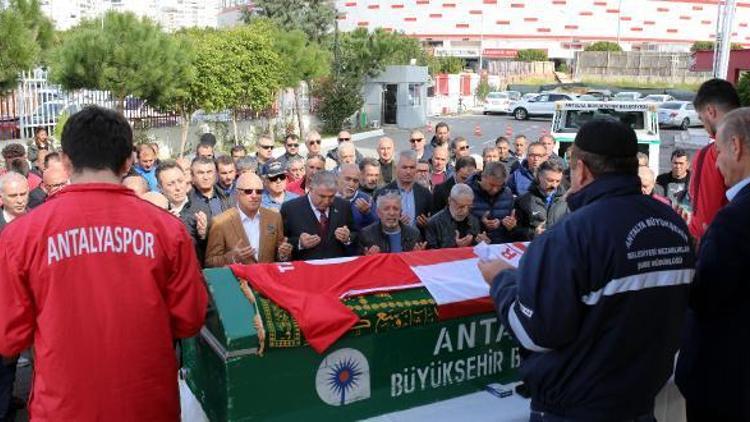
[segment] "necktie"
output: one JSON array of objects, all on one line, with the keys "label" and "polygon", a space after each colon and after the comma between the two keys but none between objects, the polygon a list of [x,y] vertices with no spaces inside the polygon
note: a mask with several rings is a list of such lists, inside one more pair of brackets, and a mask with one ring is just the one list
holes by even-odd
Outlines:
[{"label": "necktie", "polygon": [[328,218],[326,215],[325,211],[319,210],[318,210],[320,214],[319,221],[319,234],[321,238],[325,238],[327,236],[328,226]]}]

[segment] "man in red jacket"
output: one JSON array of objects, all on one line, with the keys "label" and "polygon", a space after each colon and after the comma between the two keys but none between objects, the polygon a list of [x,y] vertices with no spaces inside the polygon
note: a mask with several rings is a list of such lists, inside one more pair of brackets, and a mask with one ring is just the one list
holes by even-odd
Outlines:
[{"label": "man in red jacket", "polygon": [[[696,244],[700,244],[700,240],[716,214],[727,202],[725,195],[724,181],[716,166],[717,154],[715,144],[712,142],[700,150],[694,155],[691,167],[693,171],[689,187],[689,195],[691,199],[692,215],[689,221],[689,227],[691,234],[696,240]],[[715,140],[717,128],[724,116],[733,110],[740,107],[740,101],[735,88],[728,81],[720,79],[712,79],[702,84],[694,100],[694,105],[710,138]]]},{"label": "man in red jacket", "polygon": [[63,162],[69,169],[72,183],[35,210],[7,226],[0,236],[0,355],[12,356],[33,345],[35,366],[32,397],[29,409],[31,419],[38,421],[176,421],[180,413],[176,358],[172,340],[195,335],[203,324],[207,303],[207,295],[191,240],[180,220],[142,200],[120,185],[121,176],[127,173],[133,144],[131,127],[123,117],[110,110],[91,106],[68,119],[62,135]]}]

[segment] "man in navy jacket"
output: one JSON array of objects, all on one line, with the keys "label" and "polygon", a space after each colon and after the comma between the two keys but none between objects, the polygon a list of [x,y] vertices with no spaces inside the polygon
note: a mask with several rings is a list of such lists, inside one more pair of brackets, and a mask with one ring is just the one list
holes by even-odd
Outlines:
[{"label": "man in navy jacket", "polygon": [[747,358],[750,347],[750,285],[748,278],[747,263],[750,258],[750,108],[741,108],[727,114],[719,127],[716,140],[717,166],[728,189],[726,195],[730,202],[718,212],[701,241],[695,279],[691,287],[690,302],[683,345],[681,349],[676,372],[676,382],[686,399],[688,421],[750,421],[750,363]]},{"label": "man in navy jacket", "polygon": [[637,169],[637,143],[635,131],[616,120],[593,120],[581,128],[572,147],[572,193],[568,199],[572,214],[536,238],[530,245],[516,270],[500,261],[479,263],[485,279],[491,280],[491,291],[500,319],[529,353],[522,362],[520,373],[531,393],[531,421],[640,421],[653,420],[654,398],[671,375],[688,300],[688,289],[694,273],[694,253],[685,222],[669,207],[641,193]]}]

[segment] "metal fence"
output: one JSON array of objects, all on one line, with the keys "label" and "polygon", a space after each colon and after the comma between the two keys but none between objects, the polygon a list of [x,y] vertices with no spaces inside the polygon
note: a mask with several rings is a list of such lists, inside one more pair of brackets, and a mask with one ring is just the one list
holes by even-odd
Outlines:
[{"label": "metal fence", "polygon": [[[118,101],[109,91],[87,90],[66,91],[59,86],[49,82],[47,71],[38,69],[33,71],[22,73],[17,89],[5,97],[0,98],[0,140],[31,138],[36,128],[45,128],[52,134],[59,119],[65,114],[70,115],[89,105],[96,105],[117,110]],[[123,115],[137,128],[172,126],[180,124],[180,117],[171,113],[163,113],[151,107],[143,100],[130,96],[121,101]]]}]

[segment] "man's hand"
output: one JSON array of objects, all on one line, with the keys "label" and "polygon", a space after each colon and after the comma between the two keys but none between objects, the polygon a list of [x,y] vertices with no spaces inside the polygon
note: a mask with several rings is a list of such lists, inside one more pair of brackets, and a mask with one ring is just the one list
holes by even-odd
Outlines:
[{"label": "man's hand", "polygon": [[366,256],[373,255],[377,254],[381,252],[379,246],[375,245],[373,245],[368,248],[364,248],[364,255]]},{"label": "man's hand", "polygon": [[514,269],[514,267],[501,259],[497,259],[489,261],[481,261],[477,264],[480,271],[485,281],[491,286],[494,279],[499,273],[508,269]]},{"label": "man's hand", "polygon": [[426,250],[427,248],[427,242],[425,241],[421,242],[419,242],[415,243],[415,245],[413,249],[415,251],[419,251]]},{"label": "man's hand", "polygon": [[341,243],[348,244],[350,241],[350,231],[348,227],[346,226],[341,226],[336,229],[334,233],[336,239],[340,241]]},{"label": "man's hand", "polygon": [[680,217],[687,223],[685,224],[690,225],[692,218],[692,213],[687,211],[683,207],[679,205],[676,205],[673,207]]},{"label": "man's hand", "polygon": [[481,221],[487,230],[494,230],[498,228],[500,226],[501,222],[500,220],[496,218],[494,219],[490,219],[490,213],[488,210],[482,217]]},{"label": "man's hand", "polygon": [[300,244],[303,249],[309,249],[314,247],[321,243],[321,237],[318,235],[311,235],[307,233],[302,233],[299,238]]},{"label": "man's hand", "polygon": [[463,247],[470,246],[473,240],[473,235],[469,234],[463,237],[460,237],[460,233],[457,231],[455,231],[455,240],[457,247]]},{"label": "man's hand", "polygon": [[280,261],[287,261],[291,257],[293,246],[288,242],[288,238],[284,237],[283,241],[281,243],[278,247],[278,256]]},{"label": "man's hand", "polygon": [[207,233],[208,219],[206,215],[203,211],[199,211],[194,215],[196,222],[196,227],[198,236],[201,240],[206,239]]},{"label": "man's hand", "polygon": [[416,218],[417,225],[420,227],[426,227],[428,219],[427,215],[421,214]]},{"label": "man's hand", "polygon": [[240,240],[232,250],[227,253],[228,259],[233,263],[240,262],[244,262],[255,259],[255,255],[256,251],[250,246],[243,246],[243,242]]},{"label": "man's hand", "polygon": [[362,214],[366,214],[370,212],[371,206],[370,202],[369,202],[362,198],[357,198],[359,199],[355,200],[354,204],[357,208]]},{"label": "man's hand", "polygon": [[477,243],[484,242],[488,244],[492,243],[489,237],[486,233],[487,232],[480,232],[476,237]]},{"label": "man's hand", "polygon": [[509,216],[505,217],[502,221],[502,225],[509,231],[514,229],[515,228],[517,224],[517,220],[515,214],[515,210],[514,208]]},{"label": "man's hand", "polygon": [[411,221],[408,215],[402,213],[399,219],[402,224],[406,225],[410,225]]}]

